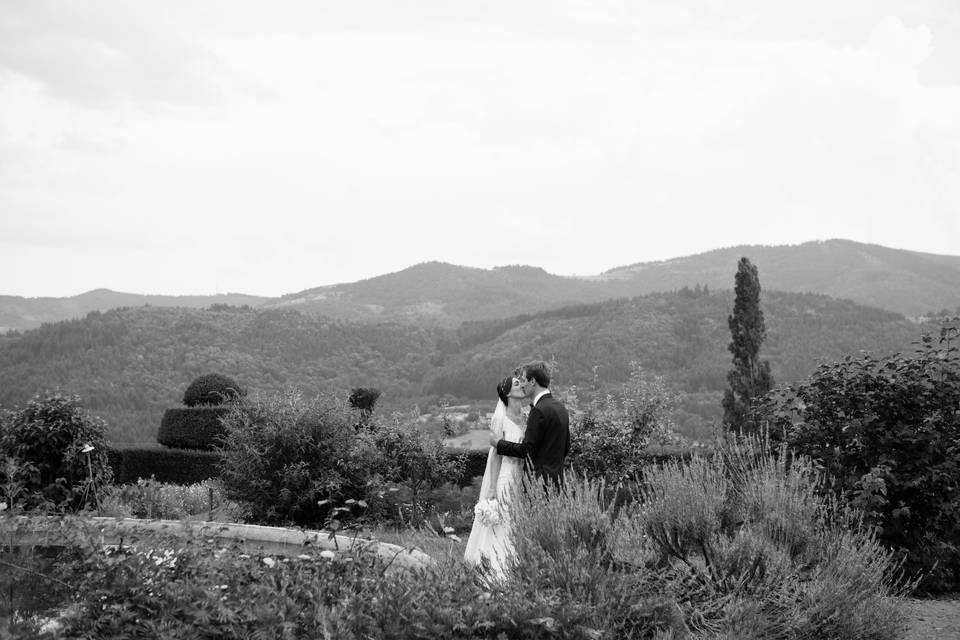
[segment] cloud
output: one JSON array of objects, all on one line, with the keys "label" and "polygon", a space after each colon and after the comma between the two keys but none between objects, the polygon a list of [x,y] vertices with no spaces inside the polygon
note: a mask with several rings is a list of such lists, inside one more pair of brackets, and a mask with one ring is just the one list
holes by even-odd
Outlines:
[{"label": "cloud", "polygon": [[[123,263],[125,282],[145,282],[138,290],[161,291],[199,268],[221,275],[220,287],[273,294],[376,275],[431,258],[475,266],[530,262],[555,273],[594,274],[614,266],[745,243],[783,243],[838,236],[923,250],[960,254],[956,212],[960,209],[960,84],[946,72],[934,86],[923,75],[952,45],[950,11],[935,12],[925,0],[885,13],[895,2],[784,2],[786,14],[758,2],[427,2],[404,8],[389,2],[330,4],[287,2],[265,13],[259,3],[173,2],[159,6],[98,3],[92,19],[70,4],[60,16],[47,2],[0,12],[0,238],[33,248],[53,265],[60,254],[76,265],[70,281],[81,281],[86,262],[97,266],[86,289],[102,285],[110,264]],[[72,43],[78,78],[63,78],[64,41]],[[58,278],[42,268],[13,270],[17,279]],[[2,36],[12,34],[25,46],[14,52]],[[7,272],[11,253],[0,251],[0,272]]]},{"label": "cloud", "polygon": [[206,104],[216,99],[219,90],[210,75],[217,70],[218,62],[200,43],[166,17],[162,6],[113,0],[97,0],[93,2],[61,2],[53,0],[32,0],[24,3],[4,3],[0,20],[0,69],[30,78],[41,84],[53,97],[93,108],[112,108],[126,103],[144,107]]}]

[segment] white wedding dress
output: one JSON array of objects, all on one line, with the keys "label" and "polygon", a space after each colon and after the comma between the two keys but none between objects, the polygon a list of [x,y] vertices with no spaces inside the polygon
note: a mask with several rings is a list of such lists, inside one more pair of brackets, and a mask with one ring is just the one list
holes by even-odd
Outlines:
[{"label": "white wedding dress", "polygon": [[[485,559],[494,575],[499,578],[503,577],[513,549],[510,539],[510,504],[515,492],[520,490],[524,464],[524,459],[497,454],[495,446],[490,448],[471,531],[464,553],[464,560],[471,565],[481,565]],[[522,442],[525,429],[506,416],[506,407],[500,402],[491,421],[491,430],[498,438],[514,442]]]}]

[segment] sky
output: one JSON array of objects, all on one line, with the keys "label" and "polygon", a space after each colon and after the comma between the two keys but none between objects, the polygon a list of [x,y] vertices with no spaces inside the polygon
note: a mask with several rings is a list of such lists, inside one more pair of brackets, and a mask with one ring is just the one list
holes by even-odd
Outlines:
[{"label": "sky", "polygon": [[0,295],[67,297],[100,287],[140,294],[242,293],[271,296],[377,276],[431,260],[482,268],[526,263],[560,275],[593,275],[623,265],[678,257],[741,244],[792,244],[834,237],[938,254],[960,255],[960,3],[955,0],[353,0],[349,2],[216,0],[0,0]]}]

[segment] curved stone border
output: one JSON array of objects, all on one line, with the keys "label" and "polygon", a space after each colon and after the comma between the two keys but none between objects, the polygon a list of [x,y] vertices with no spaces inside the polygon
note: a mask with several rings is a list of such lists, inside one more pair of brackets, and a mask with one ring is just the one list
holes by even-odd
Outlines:
[{"label": "curved stone border", "polygon": [[[395,566],[411,568],[431,565],[435,562],[430,556],[416,549],[408,549],[398,545],[342,535],[333,535],[323,530],[306,530],[255,525],[183,520],[145,520],[132,518],[90,517],[86,521],[101,526],[101,544],[106,545],[117,544],[122,537],[142,533],[185,535],[192,533],[220,541],[240,541],[246,553],[265,555],[279,555],[295,557],[308,548],[335,551],[352,549],[358,547],[372,550]],[[40,544],[49,541],[48,532],[40,529],[26,530],[17,530],[17,543],[21,545]],[[27,522],[28,518],[24,516],[15,516],[18,521]],[[60,519],[55,516],[47,516],[46,520],[53,522]]]}]

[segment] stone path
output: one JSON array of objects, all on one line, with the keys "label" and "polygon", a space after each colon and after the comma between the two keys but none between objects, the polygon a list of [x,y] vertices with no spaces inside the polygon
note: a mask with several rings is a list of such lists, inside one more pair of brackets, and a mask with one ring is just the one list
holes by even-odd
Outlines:
[{"label": "stone path", "polygon": [[954,596],[950,598],[928,599],[908,599],[911,624],[908,633],[904,636],[904,640],[960,640],[960,597]]}]

